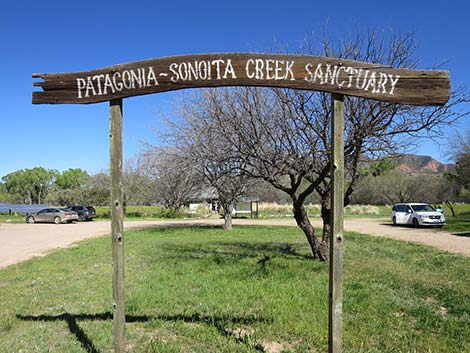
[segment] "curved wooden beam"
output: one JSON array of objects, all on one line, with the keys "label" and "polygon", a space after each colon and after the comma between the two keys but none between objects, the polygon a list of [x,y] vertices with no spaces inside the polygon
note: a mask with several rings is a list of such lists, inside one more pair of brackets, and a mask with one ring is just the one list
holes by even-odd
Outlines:
[{"label": "curved wooden beam", "polygon": [[47,74],[34,74],[33,78],[42,78],[43,82],[35,82],[34,86],[41,87],[44,91],[34,91],[32,100],[33,104],[90,104],[141,95],[190,88],[230,86],[254,86],[277,87],[322,91],[397,103],[419,105],[443,105],[448,101],[450,93],[449,71],[412,70],[335,58],[317,57],[305,55],[238,53],[216,53],[165,57],[111,66],[86,72]]}]

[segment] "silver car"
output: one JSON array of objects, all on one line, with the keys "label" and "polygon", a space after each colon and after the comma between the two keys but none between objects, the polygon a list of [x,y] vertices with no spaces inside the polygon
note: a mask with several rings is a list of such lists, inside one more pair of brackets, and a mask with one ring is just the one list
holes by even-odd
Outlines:
[{"label": "silver car", "polygon": [[78,214],[75,212],[68,209],[62,208],[48,208],[38,211],[40,212],[28,214],[26,218],[26,222],[32,224],[38,222],[45,222],[58,224],[65,223],[71,223],[74,221],[78,221]]}]

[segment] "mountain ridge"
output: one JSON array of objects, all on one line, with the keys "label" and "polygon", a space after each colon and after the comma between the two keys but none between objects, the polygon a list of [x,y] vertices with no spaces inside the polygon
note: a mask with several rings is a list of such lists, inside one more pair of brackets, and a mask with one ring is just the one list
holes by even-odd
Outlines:
[{"label": "mountain ridge", "polygon": [[439,174],[443,174],[447,171],[451,173],[455,173],[455,164],[446,164],[439,161],[430,156],[425,155],[407,154],[402,154],[400,155],[396,155],[391,157],[396,164],[394,170],[397,171],[410,174],[410,173],[425,172],[434,172]]}]

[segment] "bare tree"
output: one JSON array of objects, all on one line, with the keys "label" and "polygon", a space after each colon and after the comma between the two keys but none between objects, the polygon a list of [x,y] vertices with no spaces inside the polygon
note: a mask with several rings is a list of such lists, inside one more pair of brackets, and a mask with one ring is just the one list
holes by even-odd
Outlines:
[{"label": "bare tree", "polygon": [[[256,178],[262,178],[278,189],[288,194],[292,202],[295,220],[306,236],[314,258],[322,260],[327,259],[330,217],[330,159],[331,95],[324,93],[284,89],[242,88],[203,90],[197,103],[198,115],[210,121],[211,134],[215,134],[230,163],[235,164],[240,171]],[[453,92],[451,101],[443,107],[416,107],[351,97],[346,98],[345,166],[347,181],[344,200],[346,206],[360,176],[360,164],[363,159],[369,159],[409,149],[422,138],[436,138],[440,136],[443,127],[451,124],[466,114],[457,109],[461,103],[468,102],[464,89]],[[373,32],[336,44],[329,40],[323,39],[319,50],[312,50],[313,46],[304,46],[300,51],[305,54],[329,56],[376,63],[397,67],[415,68],[417,61],[414,57],[415,41],[413,34],[393,35],[388,39]],[[323,234],[321,244],[317,238],[304,206],[305,199],[315,191],[320,195],[322,204]]]},{"label": "bare tree", "polygon": [[151,174],[148,173],[149,169],[146,163],[150,161],[145,155],[139,154],[134,157],[127,159],[124,165],[123,174],[124,204],[127,205],[151,205],[155,200],[155,181],[152,179]]},{"label": "bare tree", "polygon": [[187,161],[178,150],[166,147],[154,147],[148,146],[148,150],[143,153],[144,157],[143,165],[145,169],[144,174],[151,179],[154,186],[155,201],[172,210],[176,211],[189,202],[201,185],[201,177],[193,167]]},{"label": "bare tree", "polygon": [[203,178],[205,183],[217,190],[220,204],[224,212],[224,229],[232,230],[232,212],[237,201],[253,183],[252,179],[245,171],[243,161],[238,155],[236,150],[222,138],[218,130],[218,126],[215,122],[214,118],[206,109],[204,96],[198,95],[191,96],[186,95],[181,97],[178,113],[182,119],[178,124],[167,121],[171,132],[166,134],[166,141],[178,154],[188,166],[192,167]]},{"label": "bare tree", "polygon": [[470,130],[456,133],[448,140],[448,149],[452,157],[456,164],[456,173],[453,177],[454,181],[460,186],[470,191]]},{"label": "bare tree", "polygon": [[[469,101],[464,89],[460,88],[452,93],[452,97],[449,103],[440,107],[418,107],[352,97],[345,99],[345,168],[347,179],[344,201],[345,206],[350,203],[352,194],[361,175],[360,170],[361,162],[397,153],[412,150],[423,138],[436,139],[443,136],[443,128],[450,125],[467,114],[458,109],[461,104]],[[320,50],[316,50],[307,42],[302,51],[307,54],[343,58],[360,61],[379,63],[393,67],[416,68],[418,61],[415,57],[416,42],[413,33],[401,35],[392,35],[388,38],[375,32],[370,32],[364,35],[359,34],[350,40],[342,41],[335,43],[324,36]],[[288,90],[278,90],[282,100],[292,107],[293,112],[302,121],[320,124],[315,127],[325,151],[330,150],[331,144],[329,131],[331,116],[331,98],[330,94]],[[306,178],[312,183],[319,182],[316,190],[321,197],[323,228],[322,242],[326,245],[329,237],[331,184],[329,174],[322,181],[308,174]]]}]

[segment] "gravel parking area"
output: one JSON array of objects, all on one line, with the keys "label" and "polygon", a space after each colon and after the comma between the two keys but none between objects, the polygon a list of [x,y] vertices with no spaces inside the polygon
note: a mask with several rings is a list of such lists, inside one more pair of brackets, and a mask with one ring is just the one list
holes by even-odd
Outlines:
[{"label": "gravel parking area", "polygon": [[[0,224],[0,268],[14,264],[36,256],[42,256],[54,249],[68,247],[81,240],[96,237],[110,233],[110,221],[94,221],[60,225],[50,224],[12,224],[4,223]],[[432,246],[445,251],[470,257],[470,236],[451,234],[447,232],[429,228],[422,228],[396,227],[391,225],[389,221],[377,219],[362,219],[345,219],[345,229],[375,236],[383,236],[404,241],[408,241]],[[218,219],[208,219],[204,220],[141,221],[125,221],[125,229],[132,229],[161,226],[199,224],[222,225],[224,220]],[[233,225],[280,225],[295,226],[295,221],[290,219],[280,220],[263,220],[235,219]],[[315,226],[321,226],[320,220],[312,220]]]}]

